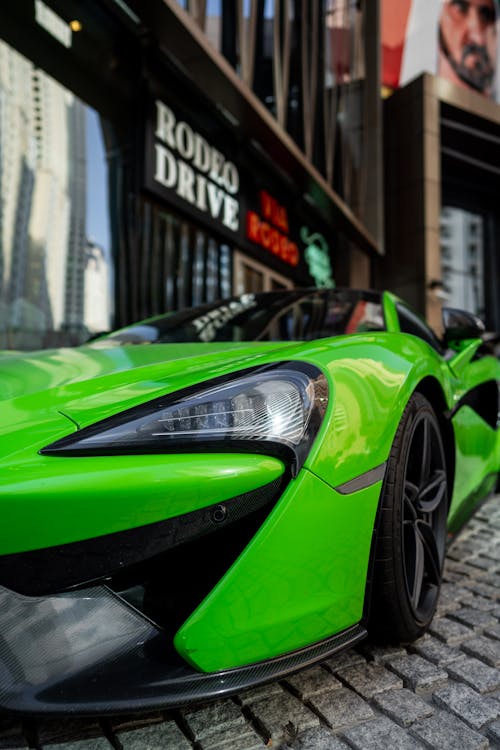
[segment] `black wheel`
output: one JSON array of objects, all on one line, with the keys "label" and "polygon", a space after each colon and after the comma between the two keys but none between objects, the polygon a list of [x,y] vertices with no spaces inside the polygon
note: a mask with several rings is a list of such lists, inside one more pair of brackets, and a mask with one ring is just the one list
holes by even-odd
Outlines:
[{"label": "black wheel", "polygon": [[435,413],[427,400],[420,394],[414,393],[408,402],[396,434],[388,463],[381,502],[375,553],[369,630],[377,639],[389,642],[409,642],[422,635],[432,620],[437,604],[445,553],[448,500],[446,465],[441,432]]}]

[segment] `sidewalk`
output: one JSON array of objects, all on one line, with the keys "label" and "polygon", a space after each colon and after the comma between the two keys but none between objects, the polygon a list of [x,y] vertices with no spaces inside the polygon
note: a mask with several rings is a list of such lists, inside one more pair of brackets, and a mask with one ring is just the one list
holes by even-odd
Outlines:
[{"label": "sidewalk", "polygon": [[500,495],[487,502],[449,550],[438,612],[429,634],[408,648],[379,649],[367,643],[279,683],[274,683],[206,707],[113,721],[47,721],[38,726],[0,719],[0,748],[34,747],[55,750],[241,750],[259,750],[269,747],[291,750],[406,750],[429,747],[438,750],[477,750],[500,747]]}]

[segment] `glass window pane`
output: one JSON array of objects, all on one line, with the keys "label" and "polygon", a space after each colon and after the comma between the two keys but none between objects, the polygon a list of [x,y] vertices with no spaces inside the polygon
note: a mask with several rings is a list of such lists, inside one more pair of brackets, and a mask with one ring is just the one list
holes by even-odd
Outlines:
[{"label": "glass window pane", "polygon": [[106,160],[99,116],[73,94],[6,44],[0,41],[0,347],[24,349],[81,343],[91,334],[111,327],[111,272]]},{"label": "glass window pane", "polygon": [[479,214],[455,207],[444,207],[441,213],[441,259],[442,279],[447,297],[445,305],[469,311],[481,317],[485,315],[484,240],[484,217]]}]

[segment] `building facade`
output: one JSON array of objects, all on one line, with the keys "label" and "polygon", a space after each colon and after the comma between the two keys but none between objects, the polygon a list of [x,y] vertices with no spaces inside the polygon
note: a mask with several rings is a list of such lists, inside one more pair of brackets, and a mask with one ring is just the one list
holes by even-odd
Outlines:
[{"label": "building facade", "polygon": [[[342,285],[388,287],[407,299],[439,329],[442,303],[467,308],[483,316],[489,328],[500,328],[500,234],[497,200],[500,184],[500,18],[498,0],[483,0],[480,16],[475,4],[444,0],[103,0],[18,0],[0,10],[0,347],[25,348],[79,343],[97,332],[155,314],[244,292],[284,287]],[[454,47],[447,35],[453,23],[463,44]]]},{"label": "building facade", "polygon": [[483,317],[489,330],[500,330],[500,216],[498,206],[500,183],[500,6],[497,0],[485,0],[480,4],[443,0],[382,0],[383,79],[388,96],[384,102],[386,254],[378,265],[375,281],[387,285],[407,298],[439,329],[442,304],[466,309]]},{"label": "building facade", "polygon": [[0,33],[0,346],[24,348],[79,342],[98,330],[155,314],[244,292],[293,286],[371,285],[377,257],[383,250],[382,142],[379,62],[378,3],[347,0],[274,0],[183,2],[172,0],[90,0],[86,4],[57,0],[23,0],[1,11]]}]

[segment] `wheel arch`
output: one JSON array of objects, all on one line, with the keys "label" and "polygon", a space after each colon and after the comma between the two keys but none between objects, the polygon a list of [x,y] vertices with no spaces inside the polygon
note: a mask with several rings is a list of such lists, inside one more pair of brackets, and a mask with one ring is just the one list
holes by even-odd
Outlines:
[{"label": "wheel arch", "polygon": [[444,447],[449,491],[448,494],[448,508],[449,508],[453,491],[455,472],[455,438],[453,428],[451,422],[446,416],[448,408],[443,390],[438,380],[432,376],[428,376],[419,382],[414,390],[426,398],[433,408],[436,414],[442,434]]},{"label": "wheel arch", "polygon": [[[441,431],[445,453],[446,468],[449,487],[448,498],[448,511],[450,506],[453,490],[455,471],[455,438],[451,421],[445,416],[448,408],[443,389],[438,379],[429,374],[418,382],[408,397],[408,401],[412,394],[418,392],[428,400],[436,415]],[[373,588],[373,581],[375,557],[375,551],[380,524],[381,505],[383,492],[381,491],[376,513],[370,551],[362,621],[367,628],[369,623]]]}]

